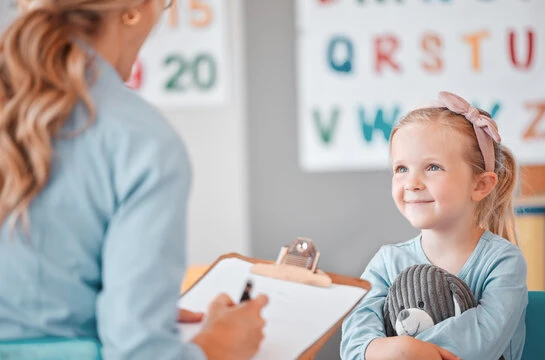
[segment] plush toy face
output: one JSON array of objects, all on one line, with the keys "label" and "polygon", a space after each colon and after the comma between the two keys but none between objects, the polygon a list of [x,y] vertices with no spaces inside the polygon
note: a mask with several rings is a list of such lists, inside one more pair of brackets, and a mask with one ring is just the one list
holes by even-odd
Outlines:
[{"label": "plush toy face", "polygon": [[429,264],[421,264],[409,267],[400,273],[389,290],[384,307],[384,319],[387,336],[404,335],[415,336],[439,322],[462,313],[468,309],[476,306],[476,301],[470,289],[462,280],[440,268]]},{"label": "plush toy face", "polygon": [[395,326],[395,330],[398,335],[404,335],[415,336],[427,329],[431,327],[435,324],[432,318],[425,310],[418,308],[410,308],[408,309],[403,309],[399,314],[396,319]]}]

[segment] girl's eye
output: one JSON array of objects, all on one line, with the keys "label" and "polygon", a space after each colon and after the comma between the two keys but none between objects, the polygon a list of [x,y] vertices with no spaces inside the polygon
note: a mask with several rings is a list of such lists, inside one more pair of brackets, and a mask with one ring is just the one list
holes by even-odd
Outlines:
[{"label": "girl's eye", "polygon": [[438,171],[442,169],[437,165],[433,164],[432,164],[427,168],[431,171]]},{"label": "girl's eye", "polygon": [[404,173],[408,171],[408,169],[404,166],[397,166],[395,169],[395,173]]}]

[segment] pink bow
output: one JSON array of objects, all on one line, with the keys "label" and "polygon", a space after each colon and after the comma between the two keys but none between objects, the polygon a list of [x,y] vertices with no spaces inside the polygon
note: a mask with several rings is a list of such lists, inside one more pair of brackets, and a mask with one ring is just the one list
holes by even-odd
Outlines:
[{"label": "pink bow", "polygon": [[498,131],[497,124],[489,116],[481,114],[478,109],[470,105],[467,101],[452,93],[443,91],[438,94],[439,100],[452,112],[463,115],[466,119],[472,123],[474,128],[478,143],[484,159],[485,165],[485,171],[489,171],[493,172],[495,167],[495,159],[493,141],[499,143],[502,141]]}]

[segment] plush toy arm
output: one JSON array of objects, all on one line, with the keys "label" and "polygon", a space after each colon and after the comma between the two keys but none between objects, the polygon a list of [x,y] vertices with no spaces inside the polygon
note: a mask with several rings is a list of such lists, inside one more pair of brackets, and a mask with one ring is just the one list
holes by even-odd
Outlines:
[{"label": "plush toy arm", "polygon": [[396,335],[395,328],[395,324],[392,324],[391,320],[390,319],[389,312],[386,308],[384,311],[384,321],[385,335],[388,336],[394,336]]},{"label": "plush toy arm", "polygon": [[382,254],[383,250],[382,247],[369,263],[361,277],[363,279],[369,281],[372,287],[368,294],[361,301],[350,315],[344,321],[342,327],[342,335],[340,351],[343,360],[365,359],[365,352],[370,342],[376,338],[385,337],[383,314],[383,308],[390,284],[387,276],[384,258]]},{"label": "plush toy arm", "polygon": [[518,359],[522,354],[523,338],[513,342],[520,348],[509,346],[511,340],[524,335],[524,330],[519,328],[527,303],[526,272],[526,262],[518,249],[508,250],[490,266],[484,268],[487,272],[482,295],[477,307],[468,310],[459,315],[445,320],[418,335],[416,339],[434,343],[447,349],[463,359],[485,359],[498,360],[506,348],[513,353],[508,358]]}]

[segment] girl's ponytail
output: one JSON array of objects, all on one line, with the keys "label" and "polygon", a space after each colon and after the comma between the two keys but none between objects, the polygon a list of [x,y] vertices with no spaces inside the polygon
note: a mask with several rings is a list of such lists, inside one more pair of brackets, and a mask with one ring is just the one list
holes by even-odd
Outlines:
[{"label": "girl's ponytail", "polygon": [[496,152],[496,173],[498,177],[498,183],[491,197],[492,201],[490,207],[490,214],[488,218],[488,230],[505,238],[513,243],[517,244],[517,238],[515,228],[515,220],[513,204],[513,195],[517,178],[517,164],[511,151],[504,146],[498,144]]}]

